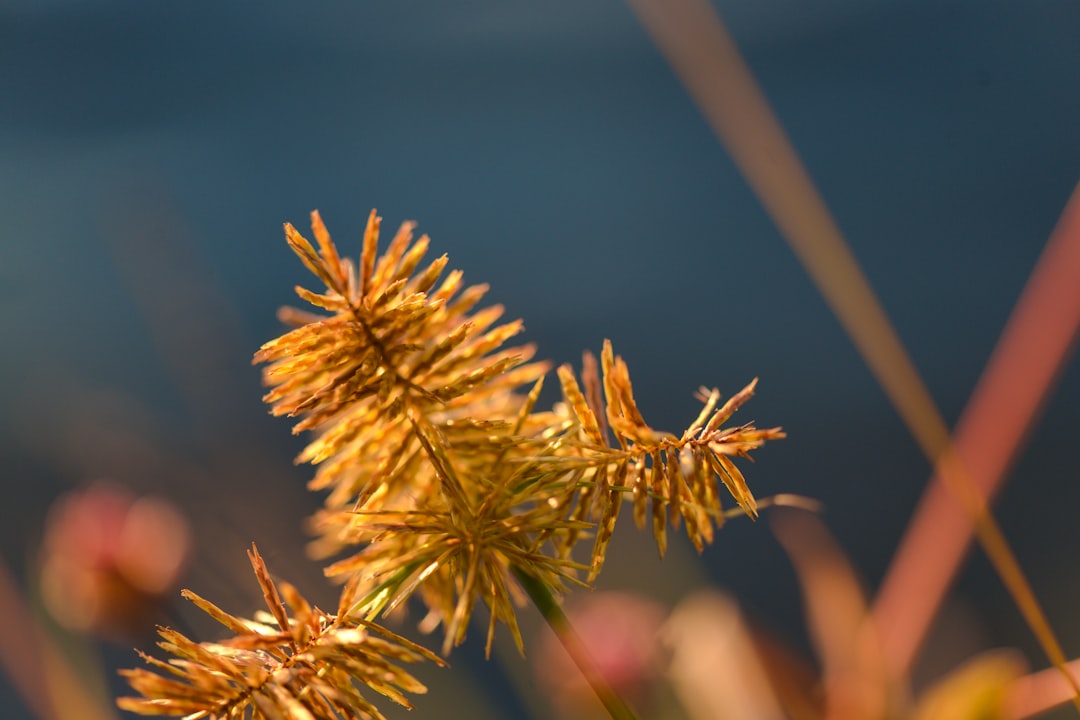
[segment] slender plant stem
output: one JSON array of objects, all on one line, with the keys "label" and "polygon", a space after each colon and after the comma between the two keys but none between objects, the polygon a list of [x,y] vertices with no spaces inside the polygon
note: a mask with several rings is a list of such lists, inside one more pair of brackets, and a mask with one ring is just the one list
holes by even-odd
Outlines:
[{"label": "slender plant stem", "polygon": [[613,720],[637,720],[637,716],[629,706],[603,678],[579,635],[547,586],[531,575],[515,567],[514,574],[577,666]]}]

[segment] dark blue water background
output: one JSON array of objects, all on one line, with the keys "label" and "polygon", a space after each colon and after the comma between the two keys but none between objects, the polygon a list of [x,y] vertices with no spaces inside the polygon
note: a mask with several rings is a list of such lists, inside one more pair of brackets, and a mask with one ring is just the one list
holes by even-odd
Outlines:
[{"label": "dark blue water background", "polygon": [[[283,422],[266,419],[251,352],[280,329],[273,312],[307,276],[281,239],[283,220],[305,227],[308,210],[319,208],[340,245],[356,254],[368,209],[378,207],[387,229],[412,218],[472,281],[491,283],[491,297],[525,322],[542,355],[564,363],[609,337],[631,366],[639,402],[654,426],[679,429],[697,412],[691,393],[701,383],[731,392],[756,375],[762,382],[745,418],[786,427],[791,438],[762,452],[749,477],[758,495],[795,491],[824,501],[827,521],[870,583],[878,582],[929,469],[824,303],[627,7],[615,1],[279,2],[7,0],[0,7],[0,458],[0,539],[6,561],[29,574],[46,506],[60,491],[102,475],[173,496],[210,522],[232,526],[224,567],[243,567],[242,547],[253,538],[300,582],[321,582],[303,560],[301,518],[313,502],[302,490],[309,471],[288,464],[299,445]],[[719,7],[949,420],[956,419],[1080,172],[1080,8],[1075,2],[724,1]],[[1080,424],[1080,377],[1072,361],[1000,503],[1000,516],[1072,656],[1079,655],[1075,436]],[[800,604],[790,568],[764,523],[726,528],[696,569],[635,570],[655,554],[647,542],[625,540],[635,558],[614,563],[602,585],[647,590],[669,602],[704,581],[735,591],[756,618],[801,644]],[[986,563],[976,555],[957,588],[987,644],[1032,645]],[[486,691],[479,648],[461,651],[462,671],[492,699],[472,716],[509,716],[514,704],[502,690]],[[25,718],[5,693],[3,717]],[[132,462],[130,442],[154,455]],[[110,662],[135,662],[126,651],[109,654]],[[251,519],[284,508],[276,523]]]}]

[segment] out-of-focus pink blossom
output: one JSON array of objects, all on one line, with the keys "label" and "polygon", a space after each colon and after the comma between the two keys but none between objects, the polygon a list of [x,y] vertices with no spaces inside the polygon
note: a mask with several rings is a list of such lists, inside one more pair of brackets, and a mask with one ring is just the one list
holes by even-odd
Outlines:
[{"label": "out-of-focus pink blossom", "polygon": [[138,497],[115,486],[100,482],[61,497],[55,502],[47,518],[43,547],[41,586],[44,603],[56,621],[72,630],[91,633],[114,639],[127,638],[144,630],[176,588],[190,550],[190,533],[187,521],[169,500],[152,496]]},{"label": "out-of-focus pink blossom", "polygon": [[[646,704],[659,671],[659,630],[666,617],[666,611],[659,603],[640,596],[617,592],[593,593],[567,609],[567,615],[593,660],[597,669],[612,688],[627,701],[639,708]],[[596,708],[596,717],[607,717],[582,674],[552,632],[546,631],[541,642],[534,669],[540,683],[564,717],[592,717],[591,709]]]}]

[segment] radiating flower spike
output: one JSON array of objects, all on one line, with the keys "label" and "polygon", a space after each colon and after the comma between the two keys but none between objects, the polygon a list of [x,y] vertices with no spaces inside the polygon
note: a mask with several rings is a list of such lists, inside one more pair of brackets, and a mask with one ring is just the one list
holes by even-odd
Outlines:
[{"label": "radiating flower spike", "polygon": [[[322,294],[298,288],[300,297],[331,314],[319,317],[294,311],[289,318],[309,322],[261,347],[254,362],[267,364],[263,377],[271,389],[265,397],[273,414],[300,418],[293,432],[312,430],[321,433],[301,454],[298,460],[321,465],[311,486],[329,490],[326,507],[331,513],[362,507],[373,509],[407,495],[425,492],[435,481],[434,475],[408,463],[421,450],[407,419],[408,412],[424,416],[454,439],[458,426],[449,424],[467,417],[484,418],[520,404],[517,386],[533,382],[546,371],[546,363],[528,363],[535,350],[530,346],[503,349],[504,343],[523,329],[520,321],[495,325],[503,310],[498,306],[473,310],[487,286],[461,289],[461,272],[451,271],[439,285],[448,262],[444,255],[422,267],[429,244],[427,235],[413,241],[413,223],[405,223],[380,257],[378,253],[380,219],[374,212],[369,216],[358,266],[340,256],[318,213],[312,214],[312,228],[319,251],[290,225],[286,229],[288,244],[329,290]],[[336,542],[329,536],[323,544],[330,551]]]},{"label": "radiating flower spike", "polygon": [[[624,493],[631,496],[635,524],[642,529],[650,524],[661,556],[667,548],[667,527],[685,522],[688,535],[699,551],[713,539],[714,527],[723,523],[723,510],[715,484],[718,479],[750,518],[757,517],[757,503],[741,472],[730,456],[749,458],[749,452],[769,440],[784,437],[779,427],[759,431],[751,424],[726,429],[721,426],[753,395],[756,379],[718,408],[720,391],[698,391],[704,407],[681,436],[655,430],[647,424],[635,400],[627,363],[613,351],[610,341],[604,341],[598,377],[594,358],[586,354],[583,373],[588,395],[582,389],[569,365],[558,368],[566,404],[578,425],[576,452],[586,470],[577,502],[571,513],[572,518],[599,517],[589,578],[591,583],[601,569]],[[614,434],[617,446],[612,448],[605,440],[609,429]],[[565,556],[576,537],[568,537],[561,551]]]},{"label": "radiating flower spike", "polygon": [[290,584],[274,582],[254,545],[248,555],[269,609],[264,619],[243,619],[230,614],[188,590],[184,595],[235,635],[218,643],[196,643],[177,631],[160,627],[160,648],[175,657],[167,662],[139,653],[152,669],[133,669],[120,672],[142,697],[119,698],[120,708],[143,715],[167,715],[194,718],[274,717],[319,720],[383,720],[383,714],[360,693],[359,686],[371,689],[407,707],[412,707],[404,693],[425,693],[427,688],[398,665],[426,660],[442,665],[442,661],[429,651],[381,627],[339,615],[328,615],[306,601]]}]

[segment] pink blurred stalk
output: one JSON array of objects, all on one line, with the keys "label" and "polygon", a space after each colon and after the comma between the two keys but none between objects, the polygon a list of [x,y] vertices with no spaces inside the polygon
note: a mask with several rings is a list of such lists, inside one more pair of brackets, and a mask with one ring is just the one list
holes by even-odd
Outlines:
[{"label": "pink blurred stalk", "polygon": [[48,685],[43,670],[44,666],[36,623],[22,597],[17,583],[5,563],[0,559],[0,664],[29,710],[40,720],[52,720],[56,717],[49,699]]},{"label": "pink blurred stalk", "polygon": [[[1013,684],[1002,716],[1007,720],[1019,720],[1036,716],[1058,705],[1068,702],[1072,696],[1072,689],[1055,668],[1049,668],[1019,679]],[[1067,665],[1074,678],[1080,680],[1080,660],[1074,660]]]},{"label": "pink blurred stalk", "polygon": [[[993,496],[1027,436],[1073,348],[1080,325],[1080,185],[1075,189],[1012,314],[994,352],[954,432],[954,447],[973,484],[987,499]],[[926,633],[971,542],[973,527],[971,520],[944,485],[939,472],[935,474],[921,500],[874,604],[873,613],[887,660],[896,678],[904,675],[913,663]]]},{"label": "pink blurred stalk", "polygon": [[31,713],[41,720],[62,720],[68,718],[78,718],[82,720],[116,720],[117,716],[95,693],[89,678],[77,668],[52,639],[33,613],[6,563],[0,558],[0,669],[8,675],[12,685]]}]

